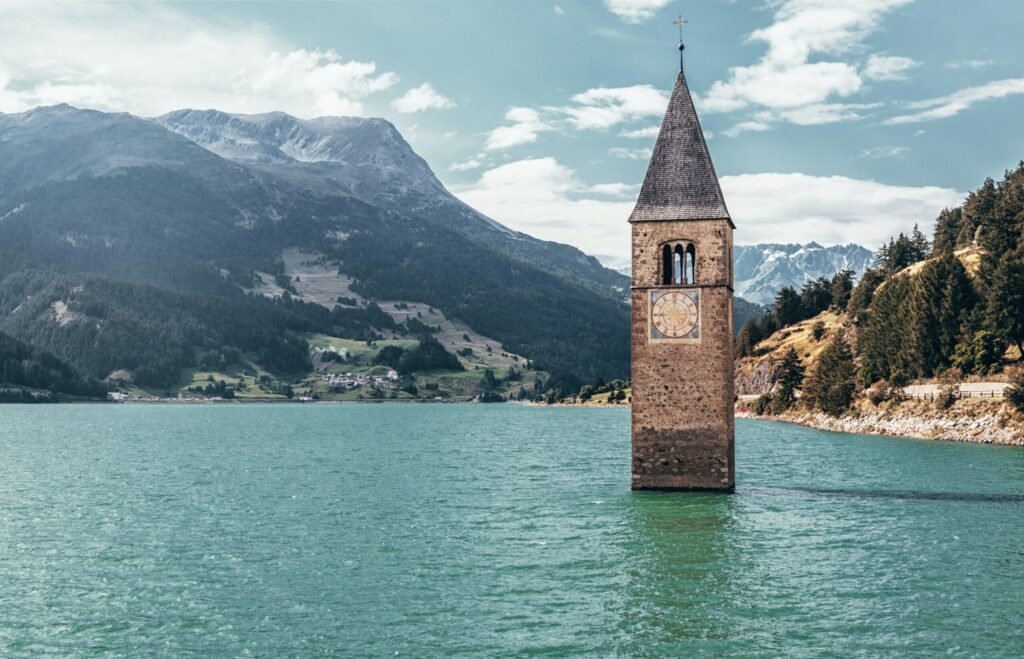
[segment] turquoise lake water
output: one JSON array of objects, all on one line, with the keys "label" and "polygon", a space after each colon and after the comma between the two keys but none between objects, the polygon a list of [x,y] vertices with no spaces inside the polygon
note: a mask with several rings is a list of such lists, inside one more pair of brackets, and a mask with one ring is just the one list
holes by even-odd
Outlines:
[{"label": "turquoise lake water", "polygon": [[629,489],[629,416],[626,410],[521,407],[510,405],[324,405],[152,405],[0,406],[0,656],[485,656],[519,654],[554,656],[1019,656],[1024,653],[1024,453],[1021,449],[833,434],[783,424],[737,421],[737,492],[733,495],[632,493]]}]

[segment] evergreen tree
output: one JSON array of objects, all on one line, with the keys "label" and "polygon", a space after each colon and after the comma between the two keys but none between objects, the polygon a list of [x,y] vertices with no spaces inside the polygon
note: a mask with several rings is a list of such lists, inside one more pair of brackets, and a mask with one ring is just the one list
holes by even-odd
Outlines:
[{"label": "evergreen tree", "polygon": [[988,302],[988,322],[993,331],[1001,335],[1006,342],[1017,346],[1024,357],[1024,243],[1014,251],[1004,254],[993,273]]},{"label": "evergreen tree", "polygon": [[1007,345],[1001,336],[994,332],[987,330],[978,330],[962,337],[960,341],[955,348],[951,363],[965,374],[984,375],[998,371]]},{"label": "evergreen tree", "polygon": [[796,400],[796,392],[803,384],[805,370],[794,348],[790,347],[784,354],[781,360],[776,367],[773,376],[777,389],[773,397],[773,402],[779,412],[791,408]]},{"label": "evergreen tree", "polygon": [[800,302],[801,308],[798,320],[812,317],[829,308],[832,303],[832,281],[825,277],[805,282],[800,294]]},{"label": "evergreen tree", "polygon": [[1024,369],[1017,368],[1011,378],[1011,385],[1006,391],[1005,395],[1009,404],[1019,412],[1024,413]]},{"label": "evergreen tree", "polygon": [[849,269],[843,269],[834,276],[831,282],[831,307],[837,311],[841,311],[846,310],[850,300],[853,288],[854,271]]},{"label": "evergreen tree", "polygon": [[898,374],[904,380],[909,373],[908,355],[904,346],[908,332],[908,318],[907,309],[910,292],[910,279],[904,275],[890,279],[876,291],[873,302],[858,338],[858,347],[861,359],[859,383],[865,387],[880,379],[892,381]]},{"label": "evergreen tree", "polygon": [[944,209],[938,217],[934,234],[933,254],[937,255],[948,252],[953,252],[957,247],[958,236],[961,230],[962,216],[962,211],[960,207],[952,209]]},{"label": "evergreen tree", "polygon": [[970,194],[962,207],[961,229],[957,239],[957,247],[965,247],[974,244],[978,231],[982,224],[990,222],[991,215],[994,210],[997,197],[996,187],[992,179],[988,178],[978,190]]},{"label": "evergreen tree", "polygon": [[837,416],[849,408],[853,401],[856,390],[855,369],[852,354],[843,337],[837,334],[820,354],[813,382],[813,400],[820,409],[830,415]]},{"label": "evergreen tree", "polygon": [[773,314],[780,326],[785,326],[798,322],[803,319],[803,310],[800,297],[794,289],[790,287],[785,287],[776,295],[773,310]]},{"label": "evergreen tree", "polygon": [[857,285],[850,294],[850,298],[846,308],[847,313],[854,324],[861,325],[867,321],[867,312],[873,300],[877,288],[884,280],[884,274],[876,268],[870,268],[865,271]]},{"label": "evergreen tree", "polygon": [[965,317],[970,313],[975,303],[973,287],[963,266],[953,254],[948,251],[941,256],[928,262],[914,279],[909,308],[909,340],[904,343],[904,355],[911,375],[929,377],[950,365]]},{"label": "evergreen tree", "polygon": [[924,234],[920,231],[919,226],[915,224],[911,233],[910,241],[915,262],[922,260],[928,257],[932,250],[932,246]]}]

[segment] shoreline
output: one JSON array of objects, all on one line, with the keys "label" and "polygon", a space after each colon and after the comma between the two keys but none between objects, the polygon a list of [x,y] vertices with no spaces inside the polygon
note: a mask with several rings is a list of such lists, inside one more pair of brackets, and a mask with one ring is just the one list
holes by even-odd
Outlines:
[{"label": "shoreline", "polygon": [[945,410],[938,409],[932,404],[922,401],[906,401],[896,405],[872,406],[863,403],[841,417],[833,417],[819,411],[792,410],[780,415],[757,416],[746,406],[737,406],[735,417],[789,423],[826,431],[900,438],[1024,447],[1024,417],[1011,411],[999,401],[976,399],[966,399]]}]

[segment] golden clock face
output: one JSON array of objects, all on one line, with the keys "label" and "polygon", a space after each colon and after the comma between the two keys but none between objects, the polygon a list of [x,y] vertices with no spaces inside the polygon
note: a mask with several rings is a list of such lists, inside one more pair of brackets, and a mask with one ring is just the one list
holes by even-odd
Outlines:
[{"label": "golden clock face", "polygon": [[685,337],[691,333],[697,324],[698,320],[698,310],[696,302],[689,294],[681,292],[668,292],[659,296],[654,303],[651,310],[653,327],[665,338],[680,338]]}]

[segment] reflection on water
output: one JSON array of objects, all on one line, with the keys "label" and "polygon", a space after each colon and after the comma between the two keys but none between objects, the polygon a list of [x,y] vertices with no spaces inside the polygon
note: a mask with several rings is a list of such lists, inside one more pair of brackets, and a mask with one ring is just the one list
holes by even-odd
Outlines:
[{"label": "reflection on water", "polygon": [[734,580],[730,555],[732,551],[728,537],[736,500],[728,494],[634,492],[628,498],[627,511],[628,535],[624,542],[627,580],[620,614],[619,632],[627,648],[641,639],[654,640],[663,647],[693,648],[692,642],[699,641],[708,651],[716,647],[715,642],[729,639],[729,621],[723,614],[721,604],[729,599]]}]

